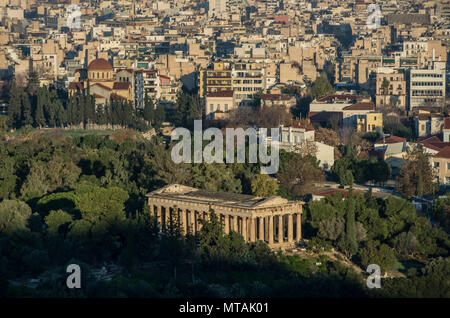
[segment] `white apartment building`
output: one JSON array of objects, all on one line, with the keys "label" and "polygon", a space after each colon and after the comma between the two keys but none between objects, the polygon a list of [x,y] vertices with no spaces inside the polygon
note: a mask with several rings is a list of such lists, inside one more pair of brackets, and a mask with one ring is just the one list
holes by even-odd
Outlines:
[{"label": "white apartment building", "polygon": [[250,106],[254,101],[254,97],[257,93],[266,89],[266,79],[265,68],[263,63],[258,63],[246,61],[236,61],[233,66],[232,75],[232,85],[235,96],[235,102],[237,106]]},{"label": "white apartment building", "polygon": [[446,77],[445,68],[441,69],[440,67],[435,67],[428,69],[412,69],[410,73],[410,108],[422,106],[444,106],[445,102]]}]

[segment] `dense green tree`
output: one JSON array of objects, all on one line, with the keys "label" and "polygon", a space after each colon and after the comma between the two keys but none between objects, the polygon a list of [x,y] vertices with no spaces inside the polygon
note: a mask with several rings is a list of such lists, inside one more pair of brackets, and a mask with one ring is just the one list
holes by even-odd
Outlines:
[{"label": "dense green tree", "polygon": [[21,121],[21,125],[27,126],[31,126],[33,123],[32,112],[30,100],[29,96],[26,94],[22,94],[21,106],[22,108],[21,114],[22,116]]},{"label": "dense green tree", "polygon": [[144,104],[143,115],[144,119],[151,123],[155,120],[155,106],[152,99],[149,97],[147,93],[146,92],[144,100]]},{"label": "dense green tree", "polygon": [[313,99],[315,99],[329,95],[336,93],[332,86],[325,77],[320,77],[316,79],[317,80],[313,83],[312,90],[312,95]]},{"label": "dense green tree", "polygon": [[252,193],[257,196],[265,197],[269,197],[277,194],[278,189],[278,185],[277,180],[265,174],[261,174],[263,175],[258,175],[253,179],[251,183]]},{"label": "dense green tree", "polygon": [[418,144],[411,148],[407,148],[407,152],[402,166],[400,171],[400,175],[398,179],[398,190],[405,195],[409,197],[415,195],[419,195],[419,189],[421,194],[427,194],[434,193],[436,189],[435,178],[435,172],[430,163],[429,157],[424,150],[422,145]]},{"label": "dense green tree", "polygon": [[346,226],[345,230],[346,232],[346,236],[345,238],[346,242],[345,246],[347,251],[350,255],[355,255],[358,249],[358,246],[356,234],[356,230],[355,215],[354,209],[355,209],[353,196],[350,190],[349,197],[347,200],[348,206],[346,216]]},{"label": "dense green tree", "polygon": [[73,220],[72,216],[68,213],[62,210],[58,210],[54,211],[50,211],[50,212],[45,218],[45,223],[47,226],[49,232],[52,233],[58,233],[58,232],[62,226],[70,224]]},{"label": "dense green tree", "polygon": [[395,264],[396,260],[395,254],[392,248],[390,248],[387,244],[381,243],[378,241],[368,241],[367,246],[361,250],[360,255],[362,264],[366,267],[370,264],[376,264],[380,266],[383,271],[390,269]]},{"label": "dense green tree", "polygon": [[26,230],[27,226],[28,220],[32,213],[30,207],[25,203],[21,201],[13,200],[5,200],[0,203],[0,233],[3,233],[9,235],[16,233],[18,231]]}]

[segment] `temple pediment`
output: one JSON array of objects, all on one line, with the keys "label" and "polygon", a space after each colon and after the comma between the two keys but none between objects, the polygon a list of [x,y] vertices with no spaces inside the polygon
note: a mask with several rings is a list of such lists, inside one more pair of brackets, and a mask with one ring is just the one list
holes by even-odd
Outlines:
[{"label": "temple pediment", "polygon": [[286,203],[290,202],[288,200],[278,196],[271,196],[273,197],[265,198],[264,198],[260,201],[254,204],[254,206],[262,207],[286,204]]}]

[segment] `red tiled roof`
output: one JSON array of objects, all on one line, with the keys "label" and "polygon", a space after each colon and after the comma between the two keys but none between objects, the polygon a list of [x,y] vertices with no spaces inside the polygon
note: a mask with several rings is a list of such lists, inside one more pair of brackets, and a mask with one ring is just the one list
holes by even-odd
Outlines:
[{"label": "red tiled roof", "polygon": [[[441,150],[448,146],[450,146],[450,142],[435,142],[431,143],[425,143],[424,146],[429,145],[427,146],[431,146],[435,148],[435,150]],[[432,147],[431,149],[433,149]]]},{"label": "red tiled roof", "polygon": [[432,143],[441,142],[441,140],[435,135],[433,136],[431,136],[421,137],[417,139],[417,142],[422,143],[426,142],[427,143]]},{"label": "red tiled roof", "polygon": [[126,82],[114,82],[113,89],[116,90],[128,90],[131,84],[132,83]]},{"label": "red tiled roof", "polygon": [[404,138],[396,136],[390,136],[383,139],[384,138],[381,138],[375,141],[375,144],[390,144],[404,142],[406,141],[406,138]]},{"label": "red tiled roof", "polygon": [[428,148],[436,151],[440,151],[441,149],[441,148],[432,143],[424,142],[418,142],[421,144],[426,148]]},{"label": "red tiled roof", "polygon": [[374,108],[374,106],[372,102],[358,102],[354,104],[343,108],[343,110],[373,110]]},{"label": "red tiled roof", "polygon": [[88,69],[89,71],[96,70],[113,70],[113,69],[110,63],[106,60],[102,58],[98,59],[96,59],[90,62]]},{"label": "red tiled roof", "polygon": [[443,150],[442,150],[433,156],[436,158],[441,158],[450,159],[450,146],[445,147]]},{"label": "red tiled roof", "polygon": [[70,82],[68,86],[68,89],[70,90],[81,89],[79,90],[83,89],[83,83],[81,82]]},{"label": "red tiled roof", "polygon": [[207,94],[207,97],[233,97],[234,92],[231,90],[225,90],[227,91],[223,91],[215,92]]},{"label": "red tiled roof", "polygon": [[91,86],[99,86],[105,89],[110,91],[112,89],[110,88],[109,87],[104,85],[100,83],[96,83]]}]

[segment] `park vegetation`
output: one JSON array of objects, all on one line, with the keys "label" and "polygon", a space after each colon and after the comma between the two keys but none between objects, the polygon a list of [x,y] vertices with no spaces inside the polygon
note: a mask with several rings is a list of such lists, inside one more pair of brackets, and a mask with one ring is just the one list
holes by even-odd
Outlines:
[{"label": "park vegetation", "polygon": [[[282,255],[270,251],[265,243],[246,243],[238,233],[224,234],[217,217],[212,217],[195,236],[185,236],[175,219],[159,234],[159,226],[146,204],[145,194],[170,183],[180,183],[204,189],[267,196],[279,194],[289,198],[302,199],[312,181],[299,178],[304,173],[312,173],[311,179],[320,177],[316,162],[311,157],[281,152],[279,183],[271,176],[259,176],[259,164],[174,164],[170,158],[170,147],[156,137],[149,141],[130,131],[118,131],[109,136],[91,135],[73,138],[54,130],[52,134],[13,139],[1,144],[0,151],[0,196],[0,294],[11,297],[191,297],[195,296],[234,297],[368,296],[377,295],[365,287],[363,275],[338,261],[321,256]],[[304,232],[312,241],[334,247],[362,266],[375,261],[388,270],[397,259],[413,259],[424,263],[424,271],[414,272],[414,279],[420,280],[427,275],[441,275],[442,262],[448,257],[448,235],[432,227],[426,219],[417,217],[409,202],[397,198],[379,199],[354,195],[348,199],[332,198],[307,204]],[[82,267],[84,289],[70,291],[65,285],[67,264],[77,263]],[[389,285],[395,295],[403,295],[409,280],[398,285],[395,278]],[[98,269],[116,267],[108,280],[99,278]],[[290,170],[292,166],[300,168],[299,172]]]}]

